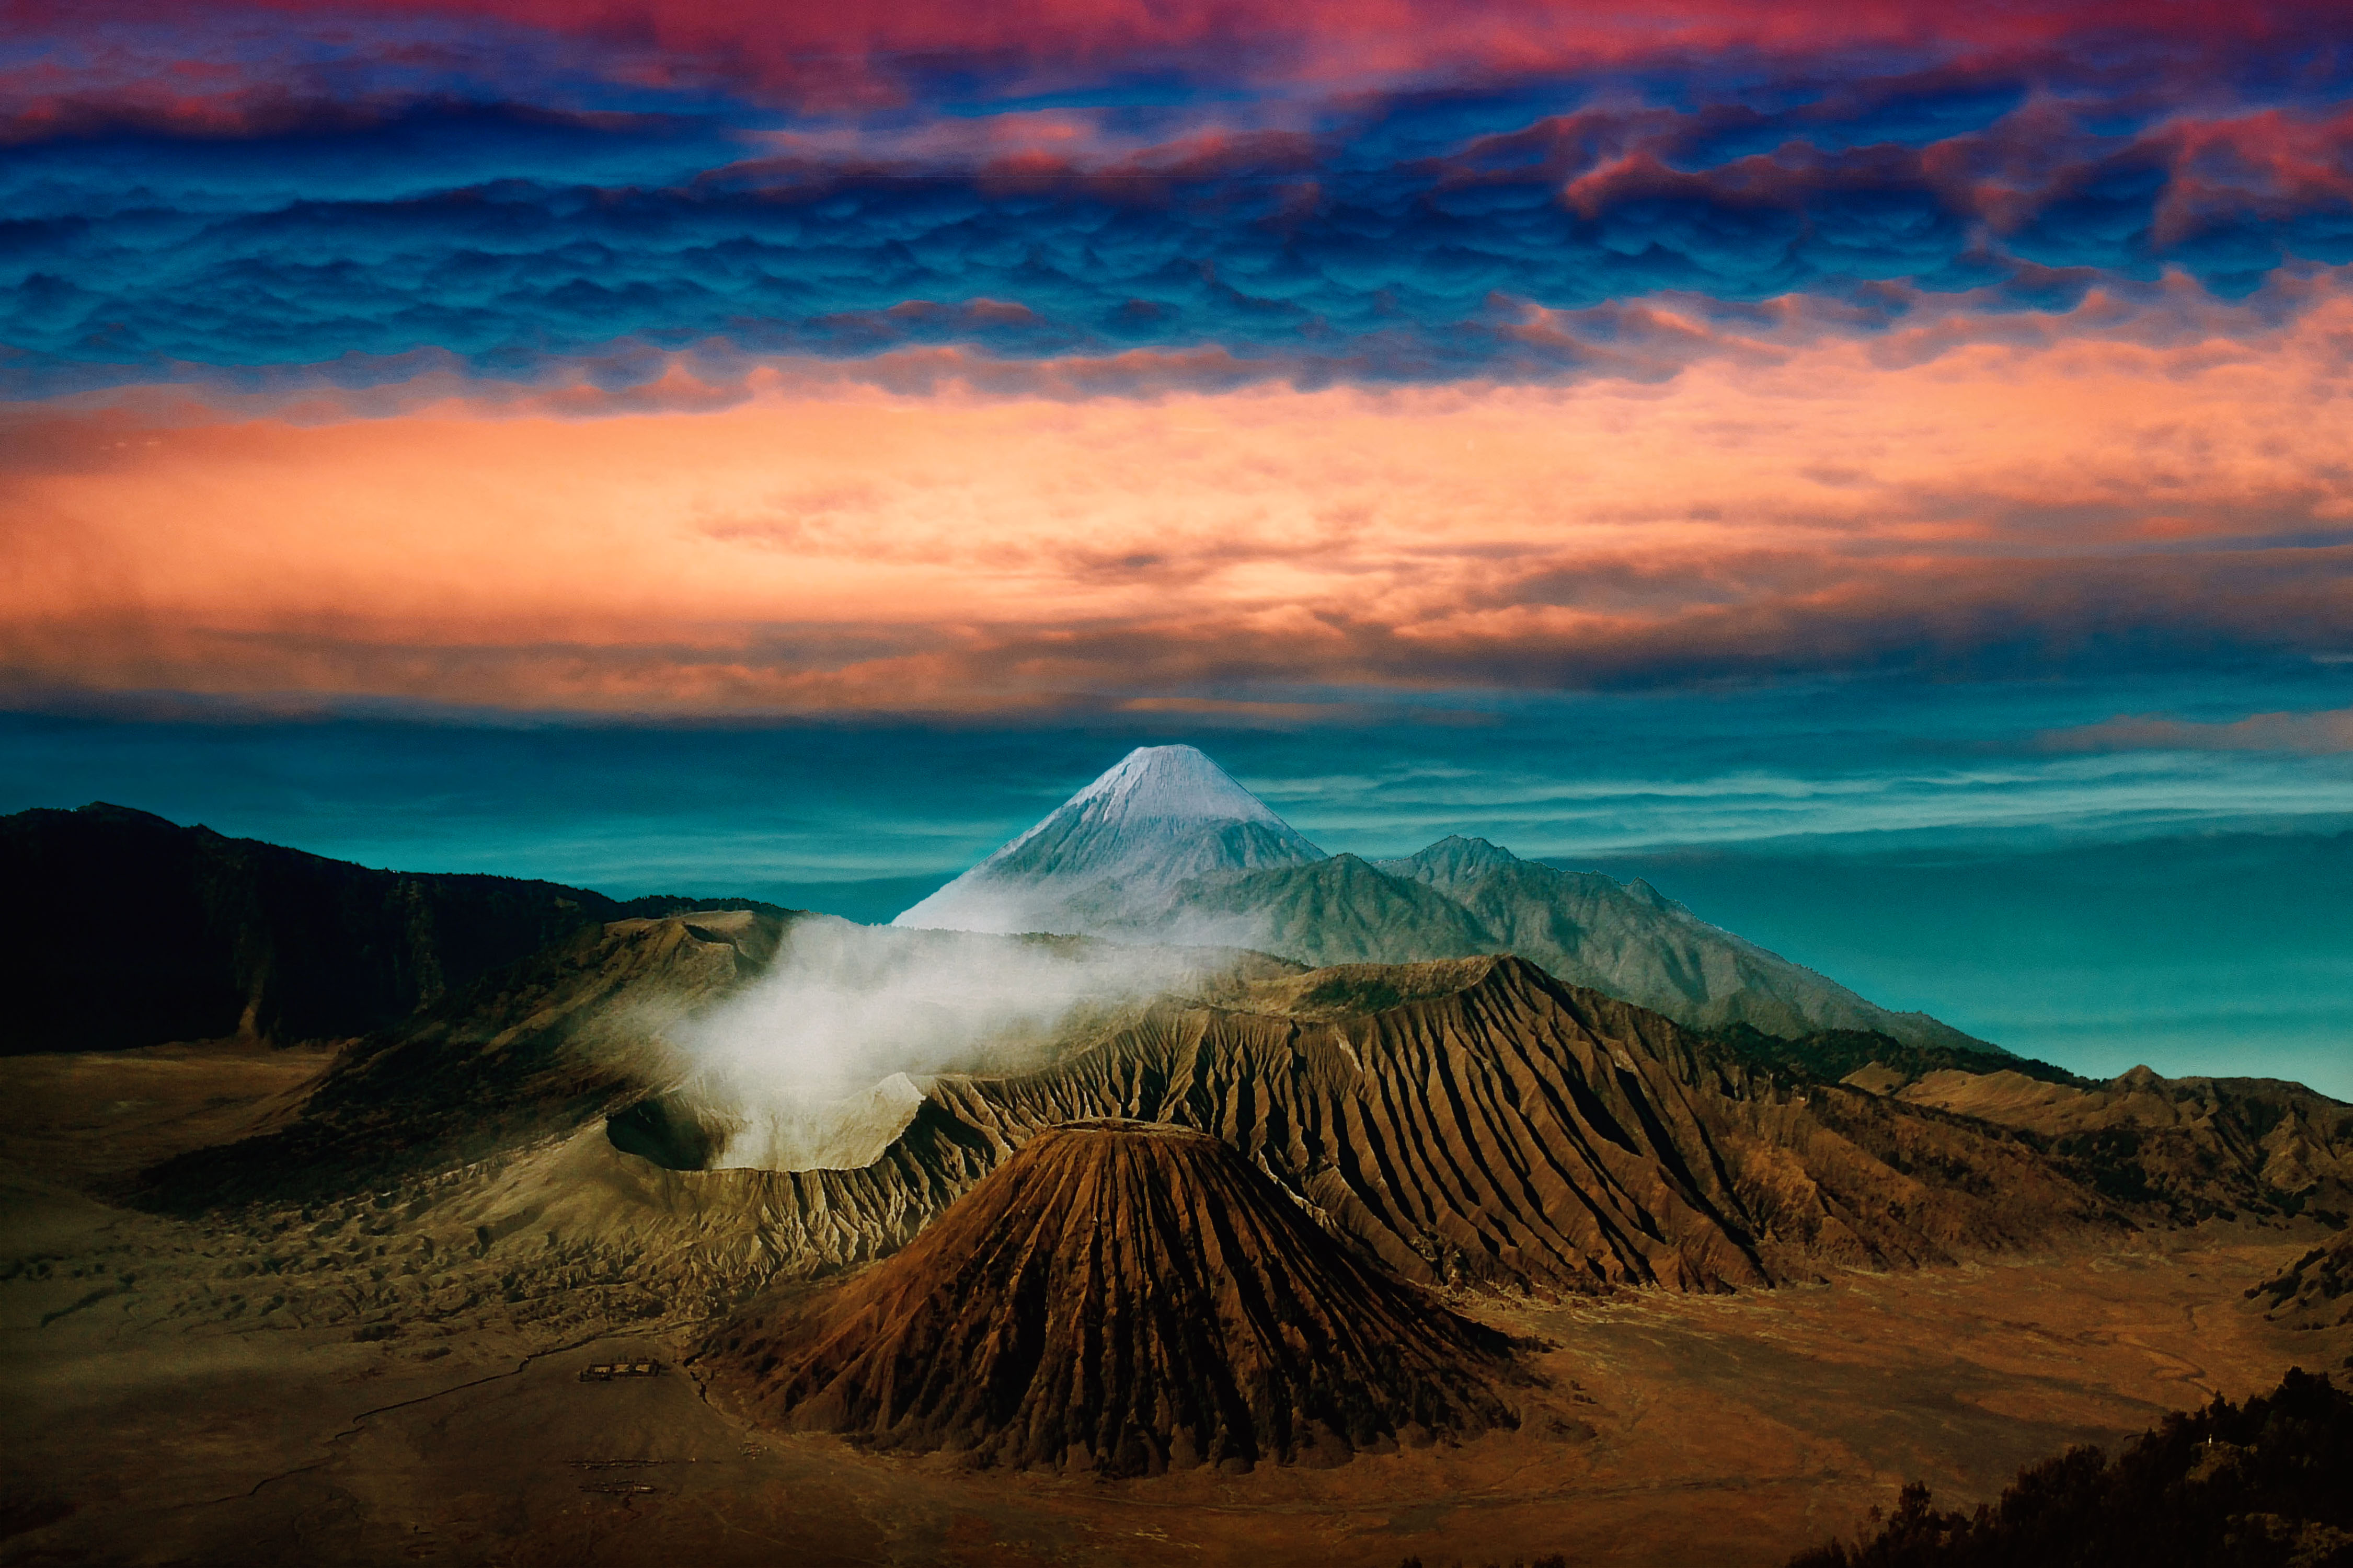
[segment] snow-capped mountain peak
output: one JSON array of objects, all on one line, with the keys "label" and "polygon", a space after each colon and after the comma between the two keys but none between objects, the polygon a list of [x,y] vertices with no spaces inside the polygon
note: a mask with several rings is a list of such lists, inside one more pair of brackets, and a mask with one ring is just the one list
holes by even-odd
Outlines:
[{"label": "snow-capped mountain peak", "polygon": [[1125,840],[1136,834],[1166,837],[1170,825],[1228,822],[1254,823],[1296,837],[1286,823],[1199,750],[1187,744],[1137,748],[1032,827],[993,853],[982,865],[1001,863],[1016,857],[1035,841],[1084,823],[1095,830],[1091,839],[1110,829]]},{"label": "snow-capped mountain peak", "polygon": [[1095,811],[1134,819],[1163,819],[1177,821],[1251,821],[1283,826],[1277,815],[1229,776],[1201,751],[1187,744],[1139,747],[1066,802],[1064,810]]},{"label": "snow-capped mountain peak", "polygon": [[1194,746],[1168,745],[1137,748],[1029,830],[896,919],[896,925],[1003,931],[1087,930],[1114,909],[1132,917],[1187,881],[1208,875],[1319,861],[1325,855]]}]

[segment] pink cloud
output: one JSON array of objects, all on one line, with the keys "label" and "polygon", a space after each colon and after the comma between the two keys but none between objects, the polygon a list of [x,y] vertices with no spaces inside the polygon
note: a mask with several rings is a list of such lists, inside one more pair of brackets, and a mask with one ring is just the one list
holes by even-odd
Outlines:
[{"label": "pink cloud", "polygon": [[[2081,37],[2161,27],[2179,46],[2293,36],[2326,27],[2338,14],[2326,0],[2257,0],[2232,6],[2150,6],[2120,0],[2050,0],[2033,6],[1957,7],[1929,0],[1814,0],[1761,7],[1751,0],[1666,0],[1634,10],[1565,6],[1544,0],[1038,0],[1020,7],[975,6],[957,0],[851,0],[831,5],[755,8],[706,0],[375,0],[357,5],[317,0],[267,0],[261,10],[335,16],[364,27],[369,16],[491,18],[625,51],[637,76],[654,85],[728,76],[802,96],[855,100],[888,90],[871,73],[875,61],[907,55],[1059,63],[1110,61],[1151,51],[1254,45],[1302,74],[1342,78],[1450,64],[1523,70],[1627,61],[1672,53],[1746,49],[1784,56],[1939,43],[1994,58]],[[13,0],[2,15],[26,28],[86,25],[94,8],[47,0]],[[94,9],[109,17],[185,16],[187,7],[154,0],[115,0]]]}]

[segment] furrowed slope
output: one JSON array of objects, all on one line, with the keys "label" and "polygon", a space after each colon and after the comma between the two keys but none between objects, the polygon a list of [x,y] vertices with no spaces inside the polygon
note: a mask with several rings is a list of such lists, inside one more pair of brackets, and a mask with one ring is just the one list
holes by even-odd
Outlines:
[{"label": "furrowed slope", "polygon": [[[1413,1281],[1501,1290],[1582,1291],[1640,1284],[1704,1292],[1810,1278],[1831,1265],[1901,1266],[1937,1262],[2169,1213],[2057,1149],[2050,1137],[1745,1057],[1735,1047],[1508,957],[1281,974],[1240,967],[1201,994],[1136,1005],[1037,1048],[1027,1069],[909,1079],[879,1157],[854,1169],[712,1169],[741,1131],[725,1108],[688,1100],[660,1024],[739,989],[779,939],[777,922],[738,915],[619,923],[513,971],[471,1005],[353,1048],[296,1121],[262,1137],[184,1157],[149,1174],[145,1201],[170,1209],[417,1194],[488,1247],[511,1235],[554,1237],[616,1266],[637,1258],[714,1300],[774,1277],[806,1278],[888,1257],[1039,1131],[1070,1121],[1116,1117],[1190,1127],[1219,1137],[1297,1199],[1332,1234]],[[876,940],[925,945],[1023,940],[877,931]],[[470,1162],[480,1167],[459,1186],[418,1184]]]},{"label": "furrowed slope", "polygon": [[1425,965],[1343,967],[1260,985],[1246,1007],[1164,1009],[1046,1071],[1001,1079],[941,1079],[932,1093],[948,1110],[1008,1149],[1054,1123],[1103,1115],[1172,1121],[1214,1132],[1407,1278],[1500,1288],[1583,1289],[1624,1283],[1711,1290],[1811,1276],[1822,1263],[1916,1264],[2032,1241],[2080,1225],[2117,1223],[2115,1210],[2017,1134],[1841,1086],[1803,1082],[1759,1069],[1657,1015],[1560,983],[1521,959],[1497,958]]},{"label": "furrowed slope", "polygon": [[1242,1470],[1262,1461],[1330,1463],[1355,1452],[1517,1424],[1497,1387],[1518,1380],[1502,1336],[1461,1319],[1371,1267],[1323,1232],[1241,1155],[1215,1138],[1168,1126],[1109,1121],[1043,1131],[899,1256],[797,1310],[756,1310],[713,1338],[705,1360],[755,1415],[797,1427],[847,1433],[881,1448],[965,1451],[977,1462],[1144,1474],[1205,1464]]}]

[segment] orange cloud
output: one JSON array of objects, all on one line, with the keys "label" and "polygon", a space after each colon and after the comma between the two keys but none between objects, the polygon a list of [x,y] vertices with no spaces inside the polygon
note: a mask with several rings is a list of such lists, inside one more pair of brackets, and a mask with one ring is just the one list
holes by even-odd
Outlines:
[{"label": "orange cloud", "polygon": [[[25,414],[0,439],[0,671],[19,694],[158,690],[656,713],[973,709],[1243,699],[1233,685],[1567,685],[1906,665],[1941,669],[2253,646],[2327,651],[2353,622],[2353,409],[2346,378],[2353,300],[2327,297],[2271,335],[2150,346],[2081,336],[2016,343],[1728,345],[1668,381],[1593,381],[1568,387],[1230,392],[1093,399],[953,390],[906,397],[772,367],[723,401],[681,381],[673,407],[581,416],[592,396],[481,407],[456,399],[388,417],[137,417],[125,409]],[[1648,330],[1689,337],[1701,328],[1660,315]]]}]

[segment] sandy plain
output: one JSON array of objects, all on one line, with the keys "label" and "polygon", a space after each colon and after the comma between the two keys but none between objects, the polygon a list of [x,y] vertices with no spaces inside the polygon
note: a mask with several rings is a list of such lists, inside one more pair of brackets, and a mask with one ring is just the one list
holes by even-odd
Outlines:
[{"label": "sandy plain", "polygon": [[[2078,1442],[2117,1443],[2168,1410],[2265,1388],[2289,1366],[2347,1366],[2353,1330],[2295,1331],[2266,1321],[2242,1295],[2311,1245],[2318,1227],[2221,1224],[1907,1273],[1841,1273],[1816,1286],[1702,1298],[1647,1290],[1568,1302],[1464,1300],[1465,1310],[1548,1346],[1536,1360],[1550,1383],[1520,1431],[1337,1466],[1109,1482],[1084,1476],[966,1471],[944,1456],[909,1460],[747,1427],[686,1368],[699,1323],[556,1272],[527,1279],[498,1254],[438,1253],[394,1210],[185,1222],[137,1212],[115,1197],[126,1175],[174,1152],[242,1134],[287,1113],[325,1062],[318,1054],[171,1047],[0,1060],[0,1385],[11,1458],[0,1502],[0,1563],[1496,1563],[1555,1552],[1591,1564],[1771,1564],[1827,1534],[1850,1531],[1915,1477],[1949,1504],[1991,1497],[2021,1464]],[[372,1289],[424,1257],[433,1269],[427,1304],[403,1315],[364,1310]],[[586,1366],[623,1359],[661,1362],[661,1376],[583,1382]]]}]

